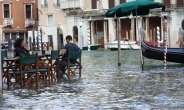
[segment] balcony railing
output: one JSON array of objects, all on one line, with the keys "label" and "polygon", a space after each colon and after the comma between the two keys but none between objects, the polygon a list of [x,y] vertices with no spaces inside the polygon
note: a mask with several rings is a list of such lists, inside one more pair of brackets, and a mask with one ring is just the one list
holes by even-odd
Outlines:
[{"label": "balcony railing", "polygon": [[134,0],[132,0],[126,0],[126,2],[130,2]]},{"label": "balcony railing", "polygon": [[13,26],[13,19],[11,18],[4,18],[3,23],[4,26]]},{"label": "balcony railing", "polygon": [[153,1],[162,3],[163,0],[153,0]]},{"label": "balcony railing", "polygon": [[41,7],[48,7],[48,4],[41,4]]},{"label": "balcony railing", "polygon": [[60,6],[60,3],[54,3],[54,6]]},{"label": "balcony railing", "polygon": [[31,18],[27,18],[25,21],[25,27],[34,26],[35,24],[35,19]]},{"label": "balcony railing", "polygon": [[170,4],[165,6],[167,8],[180,8],[184,7],[184,4]]},{"label": "balcony railing", "polygon": [[82,0],[71,0],[69,1],[61,1],[60,4],[60,8],[63,9],[77,8],[80,8],[80,1]]}]

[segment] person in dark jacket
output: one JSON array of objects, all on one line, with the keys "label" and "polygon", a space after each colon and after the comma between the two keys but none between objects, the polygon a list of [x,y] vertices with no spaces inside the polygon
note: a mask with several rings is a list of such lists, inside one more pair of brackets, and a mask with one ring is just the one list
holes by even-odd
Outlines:
[{"label": "person in dark jacket", "polygon": [[[65,58],[69,57],[68,56],[68,50],[73,51],[79,51],[80,49],[77,44],[73,43],[72,40],[72,36],[71,35],[67,35],[66,38],[67,45],[66,43],[63,50],[62,48],[61,56],[62,55],[63,55],[63,59],[59,61],[61,67],[62,67],[62,71],[64,74],[66,66],[62,66],[64,65],[67,65],[67,62]],[[76,59],[70,59],[71,63],[77,63]]]},{"label": "person in dark jacket", "polygon": [[[67,37],[66,35],[66,40],[67,44],[65,44],[64,49],[63,48],[61,55],[62,53],[63,57],[68,57],[68,50],[73,51],[79,51],[80,49],[77,44],[73,43],[72,40],[72,36],[68,35]],[[76,59],[71,59],[71,61],[76,61]]]},{"label": "person in dark jacket", "polygon": [[[29,53],[29,49],[28,51],[25,47],[25,44],[23,39],[20,38],[16,40],[14,44],[14,49],[15,47],[14,53],[15,51],[15,56],[17,56],[24,55]],[[38,67],[46,66],[44,65],[46,64],[42,61],[38,60],[37,64],[38,62]],[[19,61],[16,61],[16,63],[19,63]]]},{"label": "person in dark jacket", "polygon": [[29,49],[28,51],[25,47],[25,44],[23,39],[20,38],[16,40],[14,44],[14,49],[15,47],[14,53],[15,51],[15,56],[17,56],[24,55],[29,53]]}]

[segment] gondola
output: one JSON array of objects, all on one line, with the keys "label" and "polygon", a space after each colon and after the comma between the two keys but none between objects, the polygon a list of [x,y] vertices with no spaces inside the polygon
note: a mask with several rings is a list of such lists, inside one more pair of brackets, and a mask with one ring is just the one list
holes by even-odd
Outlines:
[{"label": "gondola", "polygon": [[[164,61],[164,47],[154,47],[147,44],[146,44],[144,40],[143,39],[141,43],[141,47],[142,55],[145,57],[151,59],[160,60]],[[167,48],[166,61],[170,62],[183,63],[184,63],[184,49],[176,48]]]}]

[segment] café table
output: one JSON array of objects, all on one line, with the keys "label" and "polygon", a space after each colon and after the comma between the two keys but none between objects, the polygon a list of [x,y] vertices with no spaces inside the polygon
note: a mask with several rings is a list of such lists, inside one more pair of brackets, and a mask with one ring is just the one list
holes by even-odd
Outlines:
[{"label": "caf\u00e9 table", "polygon": [[[7,79],[7,85],[8,87],[7,88],[9,89],[11,82],[12,84],[11,78],[14,76],[10,76],[9,72],[10,74],[10,71],[16,72],[14,71],[19,71],[16,65],[17,65],[18,60],[19,62],[20,56],[15,56],[17,57],[6,57],[1,60],[5,63],[4,66],[4,67],[2,71],[3,71],[3,77]],[[48,58],[49,54],[42,54],[44,55],[39,55],[38,58],[39,60],[43,60],[39,58],[45,57],[48,61],[49,59],[48,60],[49,56]]]},{"label": "caf\u00e9 table", "polygon": [[[38,58],[40,61],[44,61],[45,63],[46,64],[50,67],[51,71],[51,79],[52,83],[55,78],[55,81],[57,77],[58,82],[60,79],[60,75],[59,68],[60,70],[59,65],[59,59],[61,59],[63,55],[60,55],[58,59],[53,59],[51,56],[51,54],[41,54],[43,55],[39,55]],[[56,60],[56,65],[54,64],[55,62]],[[56,78],[55,77],[56,75]]]},{"label": "caf\u00e9 table", "polygon": [[[16,56],[18,57],[13,57],[5,58],[1,59],[5,62],[6,62],[6,66],[8,67],[5,72],[5,74],[4,72],[6,79],[7,77],[7,82],[8,90],[11,83],[10,78],[11,80],[11,76],[9,76],[9,71],[18,71],[17,69],[19,68],[15,68],[16,63],[20,58],[20,56]],[[60,69],[54,68],[57,66],[54,66],[53,61],[55,61],[51,58],[51,54],[39,54],[38,56],[38,60],[45,62],[46,65],[47,63],[47,68],[50,68],[52,70],[53,68],[54,73],[57,73],[55,74],[54,74],[57,78],[58,81],[60,79],[59,70]],[[50,79],[54,79],[53,77]],[[62,57],[62,55],[59,56]],[[56,60],[59,61],[59,60],[60,59]],[[52,71],[51,72],[52,74]]]}]

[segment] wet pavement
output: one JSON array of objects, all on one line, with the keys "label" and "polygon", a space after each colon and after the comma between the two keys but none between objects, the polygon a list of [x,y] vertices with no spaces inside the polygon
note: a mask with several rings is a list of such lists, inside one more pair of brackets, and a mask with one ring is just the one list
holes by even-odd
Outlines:
[{"label": "wet pavement", "polygon": [[139,50],[121,50],[121,61],[122,65],[118,67],[117,51],[106,51],[98,50],[96,51],[83,51],[82,58],[83,69],[82,70],[82,75],[81,79],[76,76],[70,81],[65,80],[61,80],[61,82],[51,85],[51,87],[47,87],[39,89],[39,93],[33,90],[22,89],[10,90],[4,90],[3,99],[0,103],[1,104],[0,109],[12,110],[16,109],[23,110],[27,109],[32,110],[32,109],[41,110],[39,109],[48,110],[98,110],[96,109],[103,110],[120,110],[118,109],[125,110],[180,110],[184,109],[184,65],[182,64],[167,62],[167,75],[164,75],[163,71],[163,61],[160,61],[148,59],[145,58],[145,69],[143,72],[141,71]]}]

